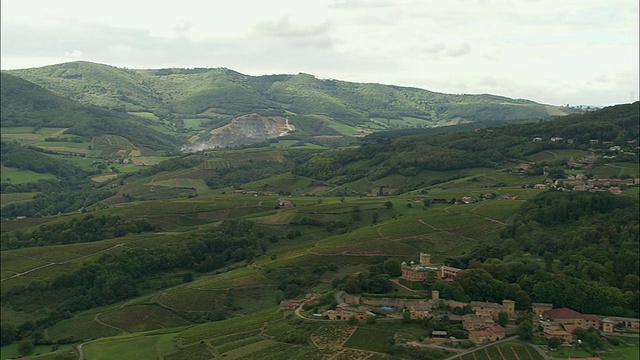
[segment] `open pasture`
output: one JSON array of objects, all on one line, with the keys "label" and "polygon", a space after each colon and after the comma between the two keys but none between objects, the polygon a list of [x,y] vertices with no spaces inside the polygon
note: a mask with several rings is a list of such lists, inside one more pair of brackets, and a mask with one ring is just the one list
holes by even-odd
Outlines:
[{"label": "open pasture", "polygon": [[186,129],[197,131],[203,130],[206,126],[202,126],[212,120],[208,118],[190,118],[188,119],[183,119],[183,127]]},{"label": "open pasture", "polygon": [[48,128],[44,127],[34,131],[35,128],[31,127],[3,127],[1,133],[1,138],[6,139],[15,140],[27,144],[31,144],[43,141],[48,137],[61,137],[68,128]]},{"label": "open pasture", "polygon": [[[1,181],[4,183],[19,184],[36,182],[43,179],[52,179],[56,178],[55,175],[47,173],[38,173],[33,171],[1,166]],[[5,205],[3,197],[2,205]]]},{"label": "open pasture", "polygon": [[0,203],[4,206],[11,204],[14,204],[28,201],[32,199],[38,193],[32,192],[28,192],[30,193],[18,193],[0,194]]}]

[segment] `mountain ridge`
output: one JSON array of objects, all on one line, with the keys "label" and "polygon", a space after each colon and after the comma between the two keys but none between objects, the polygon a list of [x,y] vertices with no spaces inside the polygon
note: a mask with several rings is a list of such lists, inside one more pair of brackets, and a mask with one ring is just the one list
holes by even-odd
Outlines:
[{"label": "mountain ridge", "polygon": [[160,69],[128,69],[88,62],[72,62],[36,68],[2,71],[35,83],[60,95],[88,104],[129,112],[150,112],[162,119],[173,122],[180,128],[181,121],[195,117],[213,119],[222,117],[228,119],[256,112],[263,116],[288,116],[294,125],[300,116],[324,116],[329,127],[338,128],[345,135],[351,135],[357,130],[376,131],[412,127],[434,127],[466,122],[491,121],[504,121],[547,118],[552,115],[564,115],[575,110],[526,100],[487,94],[445,94],[417,88],[371,83],[359,83],[330,79],[321,79],[306,73],[251,76],[226,68]]}]

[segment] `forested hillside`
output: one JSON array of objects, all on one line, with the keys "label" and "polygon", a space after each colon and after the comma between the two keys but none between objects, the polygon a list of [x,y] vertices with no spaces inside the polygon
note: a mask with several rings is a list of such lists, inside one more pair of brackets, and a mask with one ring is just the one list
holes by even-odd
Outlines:
[{"label": "forested hillside", "polygon": [[160,133],[147,125],[151,124],[140,118],[121,112],[109,110],[95,106],[84,105],[62,97],[18,77],[1,72],[1,124],[2,128],[15,127],[32,127],[36,129],[44,127],[55,128],[69,128],[63,133],[77,135],[89,140],[97,135],[112,134],[123,136],[139,146],[144,146],[154,149],[172,149],[178,146],[177,141],[172,136]]},{"label": "forested hillside", "polygon": [[[524,161],[526,156],[540,151],[552,149],[588,149],[594,141],[599,143],[608,142],[617,145],[627,145],[627,141],[637,139],[640,119],[637,103],[606,108],[600,111],[579,115],[572,115],[550,121],[531,124],[510,125],[492,128],[400,137],[394,140],[386,139],[384,133],[373,134],[366,138],[363,146],[357,148],[323,153],[295,169],[294,173],[324,180],[334,178],[339,183],[354,181],[364,177],[376,179],[393,174],[411,176],[425,170],[440,171],[479,167],[497,167],[507,162]],[[558,142],[551,139],[559,138]]]},{"label": "forested hillside", "polygon": [[13,75],[19,76],[63,96],[88,104],[134,112],[150,112],[162,119],[173,121],[179,126],[182,120],[199,116],[207,118],[232,117],[253,113],[264,115],[301,116],[314,115],[316,121],[328,126],[339,125],[377,131],[386,129],[449,125],[465,122],[486,121],[504,121],[545,118],[552,114],[567,114],[570,109],[544,105],[531,101],[488,95],[462,95],[442,94],[420,89],[376,84],[363,84],[321,79],[309,74],[249,76],[227,69],[209,69],[205,68],[185,69],[132,70],[85,62],[72,62],[38,68],[8,71]]}]

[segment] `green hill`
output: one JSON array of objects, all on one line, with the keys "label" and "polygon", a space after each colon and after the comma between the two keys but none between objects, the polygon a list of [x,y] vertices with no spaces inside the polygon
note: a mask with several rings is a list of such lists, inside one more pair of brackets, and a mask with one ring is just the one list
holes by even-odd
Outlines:
[{"label": "green hill", "polygon": [[84,105],[55,94],[39,86],[12,75],[3,72],[0,76],[1,85],[1,114],[0,119],[2,128],[18,127],[53,128],[68,128],[63,134],[71,134],[80,136],[89,140],[94,137],[106,134],[121,135],[139,146],[144,146],[154,149],[171,149],[177,146],[176,141],[173,137],[159,132],[149,127],[150,121],[121,112],[109,110],[92,105]]},{"label": "green hill", "polygon": [[[240,149],[218,149],[175,157],[128,172],[112,172],[102,183],[90,180],[88,172],[59,161],[46,162],[47,155],[14,143],[2,142],[3,167],[53,174],[57,179],[2,184],[2,194],[41,193],[3,207],[1,247],[2,356],[27,356],[29,344],[35,344],[35,358],[78,358],[69,344],[82,345],[87,358],[136,358],[193,359],[217,357],[259,359],[301,358],[442,359],[453,354],[440,348],[416,348],[412,345],[443,329],[461,339],[469,335],[444,307],[421,319],[405,319],[400,306],[391,317],[372,307],[377,316],[373,321],[331,321],[317,315],[338,305],[341,292],[368,297],[403,297],[427,300],[434,289],[445,299],[465,302],[514,300],[518,310],[529,310],[532,302],[549,302],[591,314],[638,317],[638,186],[638,134],[639,102],[538,123],[399,137],[382,133],[365,139],[360,147],[333,149],[301,145],[276,147],[274,143]],[[430,252],[433,261],[463,269],[455,279],[411,283],[399,278],[400,262],[416,260],[421,252]],[[607,183],[590,191],[547,190],[543,184],[581,174]],[[277,304],[286,299],[302,299],[314,293],[297,315],[279,311]],[[502,351],[525,354],[527,347],[510,345],[485,351],[487,356]],[[119,149],[132,147],[117,135],[96,139],[92,145],[121,142]],[[611,342],[605,350],[633,348]],[[265,92],[272,86],[261,82],[256,91]]]},{"label": "green hill", "polygon": [[[320,79],[308,74],[249,76],[224,68],[133,70],[86,62],[74,62],[62,64],[7,72],[38,84],[60,95],[88,104],[133,112],[151,112],[162,119],[174,121],[196,116],[212,117],[233,117],[255,112],[263,115],[316,116],[323,117],[326,125],[356,127],[364,131],[449,125],[467,122],[488,121],[505,121],[546,118],[551,114],[566,114],[569,110],[528,101],[491,95],[461,95],[443,94],[415,88]],[[339,132],[348,133],[353,130],[343,129]]]}]

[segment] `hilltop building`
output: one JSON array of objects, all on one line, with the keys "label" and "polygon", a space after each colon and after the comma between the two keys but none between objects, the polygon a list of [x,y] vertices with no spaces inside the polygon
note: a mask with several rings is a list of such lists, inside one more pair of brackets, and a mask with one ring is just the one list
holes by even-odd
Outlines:
[{"label": "hilltop building", "polygon": [[420,253],[420,261],[417,266],[412,260],[409,265],[405,262],[401,263],[402,277],[403,278],[410,281],[421,282],[426,281],[428,278],[430,273],[433,274],[442,280],[453,280],[461,270],[456,268],[443,265],[435,265],[431,264],[431,255],[426,253]]}]

